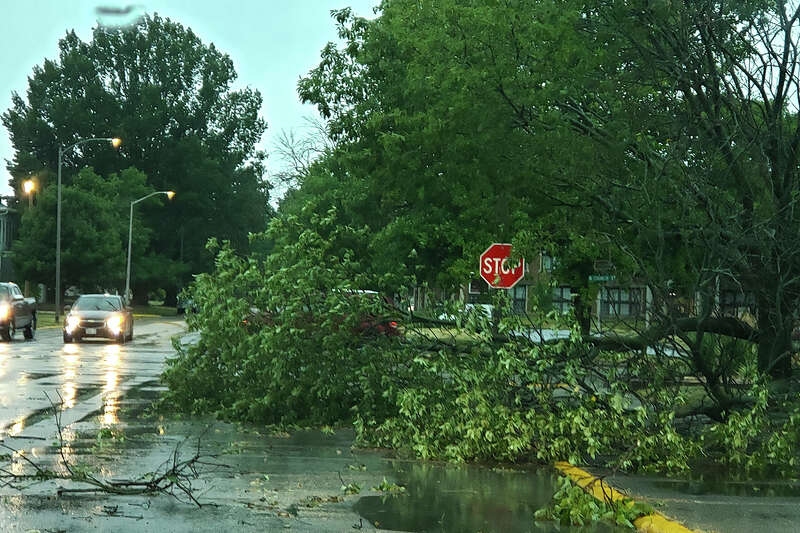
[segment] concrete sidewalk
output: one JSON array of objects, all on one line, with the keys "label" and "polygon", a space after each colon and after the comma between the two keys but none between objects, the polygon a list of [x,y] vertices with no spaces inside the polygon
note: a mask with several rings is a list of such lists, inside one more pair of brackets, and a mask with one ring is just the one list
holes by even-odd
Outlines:
[{"label": "concrete sidewalk", "polygon": [[[796,481],[774,482],[724,482],[690,481],[660,477],[613,474],[604,478],[609,484],[639,500],[648,502],[659,511],[689,528],[708,532],[737,533],[769,532],[774,533],[797,533],[800,529],[800,483]],[[600,476],[608,473],[598,469],[589,469],[594,474]]]}]

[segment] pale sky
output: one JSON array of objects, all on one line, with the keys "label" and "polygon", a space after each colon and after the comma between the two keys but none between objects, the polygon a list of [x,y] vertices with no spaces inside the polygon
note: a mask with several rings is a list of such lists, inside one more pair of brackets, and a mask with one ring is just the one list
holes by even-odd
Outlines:
[{"label": "pale sky", "polygon": [[[271,152],[281,130],[302,130],[305,116],[317,115],[313,106],[300,104],[296,92],[297,79],[318,64],[320,51],[326,43],[337,39],[335,23],[329,14],[330,10],[350,6],[357,15],[371,17],[378,0],[151,0],[122,2],[113,0],[9,0],[3,2],[0,24],[0,108],[3,112],[10,106],[12,90],[24,96],[33,66],[42,64],[45,58],[57,59],[57,41],[73,28],[81,39],[88,40],[98,19],[97,6],[123,7],[130,4],[140,6],[148,13],[156,12],[189,27],[207,44],[212,42],[232,58],[238,75],[237,85],[253,87],[261,92],[264,100],[262,115],[268,122],[268,128],[259,147]],[[9,176],[5,163],[13,154],[7,130],[0,124],[0,195],[12,194],[8,186]],[[280,164],[275,155],[267,159],[270,173]]]}]

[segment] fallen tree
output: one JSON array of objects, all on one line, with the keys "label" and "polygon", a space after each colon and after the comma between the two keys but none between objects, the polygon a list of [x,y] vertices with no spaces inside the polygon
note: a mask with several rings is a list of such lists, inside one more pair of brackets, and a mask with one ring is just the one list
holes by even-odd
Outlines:
[{"label": "fallen tree", "polygon": [[[631,470],[685,471],[709,462],[743,475],[795,475],[799,459],[793,443],[800,437],[800,409],[794,380],[779,390],[757,370],[756,344],[759,333],[741,320],[715,316],[664,321],[631,335],[583,336],[577,324],[565,316],[532,306],[526,315],[516,315],[502,292],[495,296],[496,321],[475,310],[443,309],[441,316],[453,315],[450,321],[386,307],[379,299],[346,298],[345,293],[374,286],[359,272],[350,252],[332,244],[343,228],[329,227],[323,219],[319,228],[272,226],[271,231],[296,229],[300,233],[268,255],[241,257],[224,245],[217,249],[216,271],[198,276],[191,295],[199,310],[188,317],[189,327],[201,333],[197,345],[176,345],[178,353],[165,374],[169,404],[183,410],[215,414],[223,418],[281,425],[354,423],[359,444],[402,449],[421,457],[454,460],[553,461],[593,462]],[[365,315],[399,322],[404,336],[364,335],[359,325]],[[242,318],[254,309],[269,310],[269,322],[244,324]],[[567,337],[546,340],[542,325],[571,332]]]}]

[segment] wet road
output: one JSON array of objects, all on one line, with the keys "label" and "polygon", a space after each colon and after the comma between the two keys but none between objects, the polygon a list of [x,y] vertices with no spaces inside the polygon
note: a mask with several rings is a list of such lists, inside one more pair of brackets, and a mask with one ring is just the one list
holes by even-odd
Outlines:
[{"label": "wet road", "polygon": [[19,333],[11,343],[0,343],[0,436],[13,446],[16,437],[23,434],[29,435],[53,424],[46,413],[50,408],[50,400],[59,403],[59,395],[63,401],[65,425],[96,415],[100,424],[111,425],[118,423],[118,402],[130,389],[157,382],[166,358],[172,351],[170,337],[184,331],[184,322],[174,319],[140,319],[135,322],[134,341],[121,345],[102,340],[90,340],[77,344],[64,344],[59,328],[39,329],[33,341],[24,341]]},{"label": "wet road", "polygon": [[[345,428],[334,431],[306,430],[285,434],[253,426],[236,426],[208,418],[181,416],[151,408],[163,389],[158,378],[173,350],[170,337],[183,335],[184,323],[176,319],[137,319],[134,341],[122,346],[100,340],[64,346],[58,329],[40,330],[33,342],[0,343],[0,429],[4,443],[43,467],[64,473],[63,461],[106,481],[139,479],[148,473],[162,471],[164,462],[177,454],[186,459],[198,449],[218,466],[202,467],[199,478],[191,480],[194,495],[203,505],[199,508],[182,498],[161,494],[122,496],[102,493],[58,494],[58,488],[86,488],[80,484],[62,480],[29,484],[21,491],[7,486],[0,488],[0,532],[133,531],[185,532],[204,531],[378,531],[570,531],[550,523],[534,523],[533,513],[548,502],[554,491],[555,474],[550,470],[520,468],[512,470],[438,464],[392,458],[381,452],[353,448],[353,430]],[[0,451],[0,463],[6,472],[31,471],[21,455]],[[62,442],[59,437],[49,398],[61,403]],[[612,532],[612,527],[599,525],[579,531]],[[402,493],[382,491],[388,484],[406,487]],[[344,483],[359,490],[342,491]]]}]

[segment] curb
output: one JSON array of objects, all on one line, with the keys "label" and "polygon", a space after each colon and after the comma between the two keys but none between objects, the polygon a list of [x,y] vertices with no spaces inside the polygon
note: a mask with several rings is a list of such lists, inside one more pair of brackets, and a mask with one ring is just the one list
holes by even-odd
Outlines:
[{"label": "curb", "polygon": [[[555,463],[555,468],[597,499],[601,501],[610,501],[615,502],[627,498],[626,496],[599,478],[584,470],[574,466],[567,462],[561,461]],[[638,531],[645,533],[694,533],[689,529],[657,512],[652,514],[640,517],[633,521]]]}]

